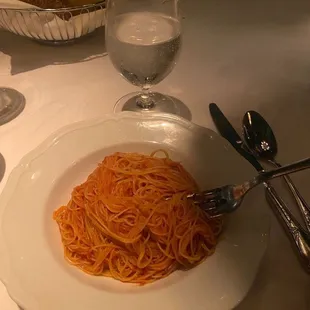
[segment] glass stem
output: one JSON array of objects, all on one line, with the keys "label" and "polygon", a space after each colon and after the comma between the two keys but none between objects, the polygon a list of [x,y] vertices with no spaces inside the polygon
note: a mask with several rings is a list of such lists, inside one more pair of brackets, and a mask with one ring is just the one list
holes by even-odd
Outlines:
[{"label": "glass stem", "polygon": [[136,100],[137,105],[142,109],[144,110],[148,110],[152,109],[155,105],[155,103],[152,97],[152,95],[148,88],[142,88],[142,91]]}]

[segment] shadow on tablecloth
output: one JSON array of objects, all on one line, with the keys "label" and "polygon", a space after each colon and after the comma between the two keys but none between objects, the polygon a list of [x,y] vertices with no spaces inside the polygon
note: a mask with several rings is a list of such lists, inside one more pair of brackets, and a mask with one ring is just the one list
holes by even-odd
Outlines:
[{"label": "shadow on tablecloth", "polygon": [[11,56],[11,74],[13,75],[33,70],[50,65],[61,65],[88,61],[92,59],[102,57],[106,55],[104,32],[105,33],[103,26],[87,37],[80,40],[73,44],[61,46],[48,46],[34,41],[28,38],[23,37],[4,31],[0,31],[0,43],[1,41],[0,51],[7,55]]},{"label": "shadow on tablecloth", "polygon": [[[271,0],[250,1],[246,0],[236,0],[232,1],[228,0],[209,0],[205,6],[201,7],[200,1],[185,0],[181,3],[183,12],[186,19],[195,12],[191,19],[202,20],[200,16],[204,17],[204,25],[208,24],[211,29],[214,25],[217,28],[226,26],[236,28],[240,28],[240,26],[250,27],[254,27],[258,26],[262,27],[268,27],[272,25],[283,26],[298,24],[303,20],[309,20],[310,2],[303,0]],[[188,10],[190,5],[192,9]]]},{"label": "shadow on tablecloth", "polygon": [[0,152],[0,183],[3,178],[5,173],[6,167],[5,159],[4,158],[2,154]]}]

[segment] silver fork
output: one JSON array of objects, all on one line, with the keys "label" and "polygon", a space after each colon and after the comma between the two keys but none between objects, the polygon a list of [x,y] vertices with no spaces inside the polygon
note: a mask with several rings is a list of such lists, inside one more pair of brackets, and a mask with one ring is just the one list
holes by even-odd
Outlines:
[{"label": "silver fork", "polygon": [[264,171],[259,174],[250,180],[238,185],[228,185],[199,193],[194,193],[187,196],[188,199],[193,199],[194,203],[197,204],[204,210],[212,217],[218,216],[226,213],[230,213],[236,210],[240,205],[245,195],[253,188],[262,183],[264,183],[271,179],[306,169],[310,168],[310,158],[309,158],[272,170],[268,171]]}]

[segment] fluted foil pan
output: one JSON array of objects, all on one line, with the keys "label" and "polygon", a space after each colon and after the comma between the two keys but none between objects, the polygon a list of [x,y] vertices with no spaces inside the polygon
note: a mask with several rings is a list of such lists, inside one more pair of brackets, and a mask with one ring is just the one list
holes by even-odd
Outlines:
[{"label": "fluted foil pan", "polygon": [[105,1],[99,2],[98,3],[71,8],[53,9],[42,9],[17,0],[0,0],[0,27],[13,33],[46,43],[61,44],[72,42],[93,32],[98,28],[105,25]]}]

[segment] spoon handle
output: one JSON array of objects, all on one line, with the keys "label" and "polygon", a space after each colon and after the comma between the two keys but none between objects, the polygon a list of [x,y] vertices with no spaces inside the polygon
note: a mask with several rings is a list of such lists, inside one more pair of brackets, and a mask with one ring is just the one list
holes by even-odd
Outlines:
[{"label": "spoon handle", "polygon": [[[284,178],[290,190],[296,201],[299,208],[307,229],[310,233],[310,208],[309,206],[296,187],[290,177],[286,175]],[[268,161],[271,163],[276,167],[280,168],[281,166],[280,164],[275,161]]]},{"label": "spoon handle", "polygon": [[310,234],[305,231],[294,217],[285,203],[277,194],[273,188],[268,183],[264,183],[266,192],[266,198],[270,205],[274,213],[280,218],[284,228],[286,232],[292,243],[296,249],[299,258],[302,265],[309,274],[310,272]]}]

